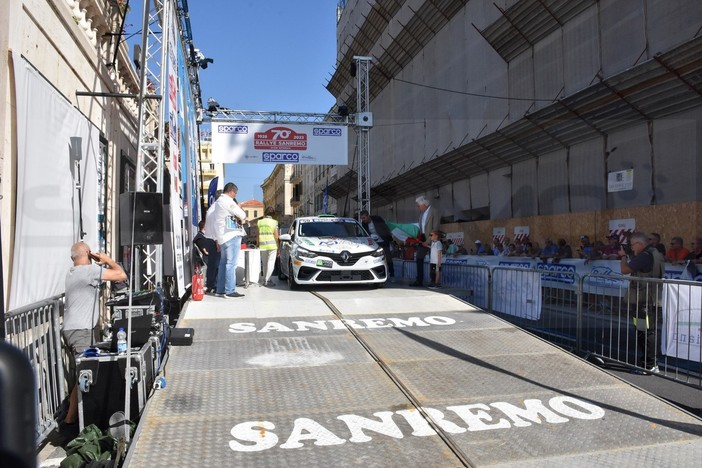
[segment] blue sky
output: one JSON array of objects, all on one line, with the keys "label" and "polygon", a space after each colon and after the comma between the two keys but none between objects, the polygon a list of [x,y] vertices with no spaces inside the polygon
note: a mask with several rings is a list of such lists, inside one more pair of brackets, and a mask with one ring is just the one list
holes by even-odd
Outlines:
[{"label": "blue sky", "polygon": [[[336,0],[304,0],[300,1],[282,0],[197,0],[188,2],[194,44],[207,57],[214,58],[214,63],[199,72],[203,103],[212,96],[224,107],[247,110],[327,113],[335,101],[325,87],[336,62]],[[271,172],[274,166],[259,164],[230,164],[226,169],[226,181],[236,183],[239,188],[238,199],[243,201],[255,198],[262,201],[261,183]]]}]

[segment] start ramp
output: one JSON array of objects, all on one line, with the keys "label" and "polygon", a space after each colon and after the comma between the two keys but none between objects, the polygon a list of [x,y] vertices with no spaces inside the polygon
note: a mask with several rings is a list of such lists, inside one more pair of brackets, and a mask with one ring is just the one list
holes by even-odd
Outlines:
[{"label": "start ramp", "polygon": [[189,348],[172,348],[166,375],[169,384],[149,401],[126,461],[132,466],[584,466],[613,465],[628,466],[697,465],[702,458],[702,421],[695,417],[507,323],[450,296],[430,291],[389,288],[378,290],[323,290],[316,296],[309,292],[252,287],[241,300],[208,298],[201,302],[189,304],[180,325],[195,328],[195,343]]}]

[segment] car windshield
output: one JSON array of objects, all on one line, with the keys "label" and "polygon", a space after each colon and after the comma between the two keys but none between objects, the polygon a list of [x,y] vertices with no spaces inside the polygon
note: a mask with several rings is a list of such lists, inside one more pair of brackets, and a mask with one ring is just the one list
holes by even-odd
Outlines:
[{"label": "car windshield", "polygon": [[368,236],[364,229],[359,224],[352,222],[334,221],[336,222],[309,222],[301,223],[299,231],[301,237],[338,237],[342,238],[355,237],[366,237]]}]

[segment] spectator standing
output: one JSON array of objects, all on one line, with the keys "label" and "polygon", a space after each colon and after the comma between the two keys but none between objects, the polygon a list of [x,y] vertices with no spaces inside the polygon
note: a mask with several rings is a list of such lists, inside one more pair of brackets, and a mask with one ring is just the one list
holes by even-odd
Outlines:
[{"label": "spectator standing", "polygon": [[206,271],[206,281],[205,283],[206,291],[214,291],[216,287],[216,277],[220,255],[217,249],[216,241],[206,236],[206,221],[203,220],[198,223],[199,230],[193,240],[193,242],[199,250],[202,256],[202,262],[207,266]]},{"label": "spectator standing", "polygon": [[698,264],[702,263],[702,237],[697,237],[696,240],[695,245],[695,249],[693,253],[694,258],[694,262]]},{"label": "spectator standing", "polygon": [[553,257],[557,256],[558,250],[557,246],[553,243],[551,239],[546,239],[544,248],[540,251],[540,257],[543,262],[546,262]]},{"label": "spectator standing", "polygon": [[416,198],[416,203],[420,213],[418,224],[419,228],[418,238],[420,241],[416,251],[416,268],[417,266],[416,281],[409,286],[423,286],[424,272],[424,262],[426,254],[429,252],[429,246],[427,234],[439,229],[440,221],[440,217],[435,208],[431,206],[429,200],[424,196],[420,196]]},{"label": "spectator standing", "polygon": [[241,247],[241,242],[244,231],[241,226],[246,220],[246,214],[239,206],[234,199],[238,191],[237,186],[230,182],[225,185],[222,194],[216,202],[214,212],[216,233],[216,237],[221,249],[221,256],[216,286],[216,293],[217,297],[235,298],[245,296],[236,291],[236,269],[238,262],[238,258]]},{"label": "spectator standing", "polygon": [[502,247],[501,243],[498,238],[494,238],[493,240],[493,244],[491,248],[491,254],[495,256],[497,256],[501,255],[502,251]]},{"label": "spectator standing", "polygon": [[258,228],[258,243],[261,256],[261,261],[263,268],[263,286],[273,286],[276,284],[270,279],[275,265],[275,261],[279,251],[279,228],[277,220],[272,218],[276,211],[271,207],[267,207],[264,213],[264,217],[258,220],[257,224]]},{"label": "spectator standing", "polygon": [[524,252],[522,256],[534,258],[538,256],[540,254],[539,253],[538,249],[534,246],[532,242],[527,242],[524,244],[525,248]]},{"label": "spectator standing", "polygon": [[580,238],[581,245],[578,251],[579,253],[579,258],[589,260],[594,258],[594,248],[589,239],[588,235],[582,235]]},{"label": "spectator standing", "polygon": [[475,247],[475,255],[488,255],[489,253],[487,249],[485,248],[480,240],[476,240],[474,241]]},{"label": "spectator standing", "polygon": [[557,243],[558,247],[557,253],[555,259],[556,260],[572,258],[573,254],[571,246],[567,244],[564,238],[560,238]]},{"label": "spectator standing", "polygon": [[454,255],[458,253],[459,247],[450,239],[448,239],[447,242],[448,243],[447,250],[447,255]]},{"label": "spectator standing", "polygon": [[100,287],[103,281],[127,281],[127,276],[122,267],[104,253],[92,253],[88,245],[83,242],[77,242],[71,248],[71,257],[73,264],[66,275],[65,286],[65,308],[62,335],[68,351],[69,363],[69,381],[73,382],[69,398],[69,407],[63,422],[67,425],[72,425],[78,422],[78,390],[76,384],[75,358],[96,342],[95,335],[99,312],[99,303]]},{"label": "spectator standing", "polygon": [[619,236],[613,233],[607,236],[608,243],[602,250],[602,259],[615,260],[619,259],[619,249],[620,251]]},{"label": "spectator standing", "polygon": [[430,235],[431,242],[430,253],[430,283],[428,287],[432,289],[441,288],[441,270],[442,260],[443,244],[441,240],[442,232],[438,230],[433,230]]},{"label": "spectator standing", "polygon": [[[637,338],[638,360],[637,365],[644,367],[649,373],[659,373],[656,363],[656,331],[655,317],[657,290],[656,284],[641,282],[630,282],[628,293],[628,302],[634,309],[632,321],[636,331]],[[630,259],[622,247],[619,252],[621,258],[621,271],[634,277],[641,278],[663,278],[663,265],[660,261],[660,256],[653,253],[656,249],[649,245],[647,236],[643,233],[637,232],[630,237],[632,254]]]},{"label": "spectator standing", "polygon": [[649,244],[655,248],[665,256],[666,254],[666,249],[665,245],[661,242],[661,238],[660,234],[656,233],[651,233],[648,238]]},{"label": "spectator standing", "polygon": [[370,215],[367,210],[362,210],[359,214],[360,219],[364,228],[384,250],[386,263],[387,265],[389,278],[394,282],[394,266],[392,256],[391,247],[393,240],[391,231],[382,217],[377,215]]},{"label": "spectator standing", "polygon": [[670,250],[669,248],[665,256],[666,261],[675,264],[681,264],[685,262],[690,256],[690,251],[684,247],[684,243],[681,237],[676,236],[671,239]]}]

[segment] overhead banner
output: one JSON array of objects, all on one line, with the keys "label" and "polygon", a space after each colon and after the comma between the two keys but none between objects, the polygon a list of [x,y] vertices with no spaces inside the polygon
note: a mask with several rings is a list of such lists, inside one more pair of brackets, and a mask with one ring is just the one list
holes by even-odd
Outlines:
[{"label": "overhead banner", "polygon": [[346,126],[318,124],[268,124],[260,123],[212,122],[212,158],[214,163],[255,163],[325,165],[348,165],[348,130]]}]

